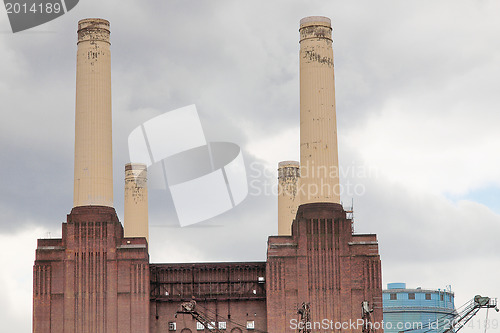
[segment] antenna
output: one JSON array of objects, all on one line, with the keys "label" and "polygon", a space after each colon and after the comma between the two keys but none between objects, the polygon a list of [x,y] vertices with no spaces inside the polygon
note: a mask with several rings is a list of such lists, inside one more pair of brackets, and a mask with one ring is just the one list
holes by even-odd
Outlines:
[{"label": "antenna", "polygon": [[346,218],[349,220],[351,220],[351,223],[352,233],[354,233],[354,201],[352,197],[351,199],[351,206],[345,208],[346,214]]}]

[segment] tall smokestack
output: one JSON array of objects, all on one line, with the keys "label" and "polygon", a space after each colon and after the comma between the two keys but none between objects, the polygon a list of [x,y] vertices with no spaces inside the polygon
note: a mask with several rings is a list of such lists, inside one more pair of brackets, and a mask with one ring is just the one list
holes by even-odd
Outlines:
[{"label": "tall smokestack", "polygon": [[298,184],[300,175],[299,172],[299,162],[295,161],[283,161],[278,164],[278,235],[283,236],[291,235],[291,225],[296,215],[298,204],[299,206]]},{"label": "tall smokestack", "polygon": [[147,169],[146,165],[137,163],[129,163],[125,165],[125,189],[124,212],[124,233],[125,237],[145,237],[149,243],[148,220],[148,201],[147,178]]},{"label": "tall smokestack", "polygon": [[103,19],[85,19],[78,22],[77,70],[76,85],[75,145],[74,192],[74,207],[92,205],[106,206],[113,207],[112,152],[112,132],[111,89],[110,37],[109,22]]},{"label": "tall smokestack", "polygon": [[338,163],[337,133],[336,124],[335,93],[331,22],[329,18],[317,16],[303,18],[300,22],[300,151],[301,177],[301,204],[319,202],[340,203]]}]

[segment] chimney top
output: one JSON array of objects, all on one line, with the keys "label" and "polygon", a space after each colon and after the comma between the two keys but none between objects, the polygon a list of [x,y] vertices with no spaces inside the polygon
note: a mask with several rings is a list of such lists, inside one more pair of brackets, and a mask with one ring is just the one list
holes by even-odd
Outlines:
[{"label": "chimney top", "polygon": [[147,166],[145,164],[139,163],[129,163],[125,164],[125,171],[136,170],[147,170]]},{"label": "chimney top", "polygon": [[283,161],[278,163],[278,168],[293,167],[297,167],[297,169],[300,165],[298,161]]},{"label": "chimney top", "polygon": [[331,22],[330,18],[322,16],[310,16],[304,18],[300,20],[300,28],[302,28],[308,26],[314,26],[319,25],[329,27],[331,27]]},{"label": "chimney top", "polygon": [[147,167],[145,164],[137,163],[127,163],[125,166],[125,181],[132,180],[136,181],[140,181],[144,182],[140,184],[137,184],[138,187],[146,187],[147,171]]},{"label": "chimney top", "polygon": [[301,19],[300,24],[299,33],[300,31],[300,43],[305,40],[311,40],[316,41],[321,40],[325,41],[330,44],[333,42],[332,37],[332,32],[331,21],[329,18],[321,16],[312,16]]},{"label": "chimney top", "polygon": [[110,29],[110,24],[108,20],[97,18],[86,18],[88,19],[83,19],[78,22],[78,43],[85,41],[101,41],[109,43]]}]

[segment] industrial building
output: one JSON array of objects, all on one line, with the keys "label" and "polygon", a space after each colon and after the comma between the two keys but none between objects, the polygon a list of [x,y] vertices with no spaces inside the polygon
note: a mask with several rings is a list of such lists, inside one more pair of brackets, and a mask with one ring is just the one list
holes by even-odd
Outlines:
[{"label": "industrial building", "polygon": [[420,287],[407,289],[405,283],[388,283],[387,289],[383,290],[383,312],[385,333],[396,333],[402,331],[410,330],[417,333],[424,332],[429,332],[433,333],[442,332],[451,325],[456,313],[454,302],[454,294],[450,288],[442,289],[423,289]]},{"label": "industrial building", "polygon": [[279,235],[268,237],[267,260],[262,262],[204,263],[150,263],[148,249],[147,186],[145,166],[135,163],[126,165],[124,229],[113,207],[111,121],[110,24],[104,19],[84,19],[78,23],[76,101],[74,204],[62,228],[62,239],[39,239],[33,271],[33,331],[37,333],[140,332],[273,332],[383,332],[371,324],[382,322],[382,298],[381,265],[376,234],[353,234],[353,222],[340,204],[334,72],[331,23],[328,18],[315,16],[302,19],[300,23],[300,162],[286,162],[279,165]]}]

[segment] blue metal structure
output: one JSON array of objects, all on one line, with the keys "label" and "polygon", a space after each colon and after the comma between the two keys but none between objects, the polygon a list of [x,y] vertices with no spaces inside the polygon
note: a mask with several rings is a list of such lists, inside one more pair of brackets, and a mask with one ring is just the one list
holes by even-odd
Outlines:
[{"label": "blue metal structure", "polygon": [[395,333],[409,331],[412,333],[435,333],[442,332],[451,325],[453,319],[456,314],[454,303],[454,294],[451,290],[451,288],[434,290],[418,288],[412,289],[407,289],[405,283],[389,283],[383,293],[383,306],[384,328],[384,333]]}]

